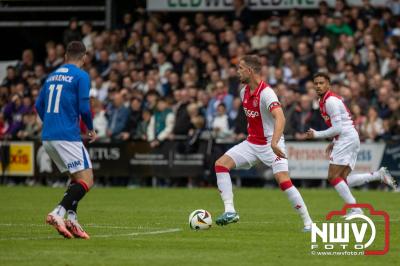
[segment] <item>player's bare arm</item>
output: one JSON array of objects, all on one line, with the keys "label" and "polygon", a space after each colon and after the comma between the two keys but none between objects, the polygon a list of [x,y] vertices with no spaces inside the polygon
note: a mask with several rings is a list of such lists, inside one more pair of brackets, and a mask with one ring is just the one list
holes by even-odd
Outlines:
[{"label": "player's bare arm", "polygon": [[271,147],[274,153],[278,156],[282,158],[286,158],[286,156],[283,151],[279,148],[278,144],[280,139],[281,139],[284,129],[286,120],[283,112],[282,108],[276,108],[271,111],[271,113],[275,120],[274,132],[273,134],[271,143]]}]

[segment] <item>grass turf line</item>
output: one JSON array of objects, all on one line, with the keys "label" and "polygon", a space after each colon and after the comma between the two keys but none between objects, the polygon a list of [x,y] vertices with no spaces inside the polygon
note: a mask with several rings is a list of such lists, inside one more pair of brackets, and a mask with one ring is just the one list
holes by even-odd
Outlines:
[{"label": "grass turf line", "polygon": [[[52,209],[62,196],[63,190],[40,187],[31,188],[21,187],[0,187],[0,239],[22,238],[45,238],[30,240],[0,240],[0,265],[187,265],[195,262],[204,265],[208,263],[223,265],[366,265],[398,265],[400,250],[400,238],[398,233],[400,225],[399,194],[379,191],[354,191],[357,202],[370,203],[377,209],[387,211],[393,221],[391,225],[391,244],[389,254],[382,256],[310,256],[310,236],[300,232],[302,224],[296,213],[291,209],[285,194],[278,190],[262,189],[235,189],[236,207],[240,214],[241,222],[221,228],[214,225],[209,231],[191,231],[187,223],[188,215],[195,209],[203,208],[211,212],[214,220],[224,210],[217,189],[151,189],[95,188],[84,198],[79,207],[79,220],[93,237],[90,241],[78,240],[66,240],[58,236],[50,226],[43,226],[46,214]],[[301,190],[313,220],[323,221],[325,216],[329,211],[339,209],[343,203],[334,190]],[[166,231],[171,229],[180,229],[180,231],[157,234],[151,232]],[[110,237],[94,237],[108,234]]]}]

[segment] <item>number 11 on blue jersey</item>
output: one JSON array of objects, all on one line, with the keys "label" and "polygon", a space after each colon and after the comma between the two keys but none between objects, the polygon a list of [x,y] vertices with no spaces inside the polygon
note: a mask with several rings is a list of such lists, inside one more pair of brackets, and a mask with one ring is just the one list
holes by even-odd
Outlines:
[{"label": "number 11 on blue jersey", "polygon": [[54,91],[55,88],[57,91],[54,107],[53,113],[59,113],[59,111],[60,99],[63,86],[62,84],[58,84],[57,87],[55,84],[51,84],[49,87],[50,92],[49,95],[48,104],[47,113],[50,113],[51,111],[52,100]]}]

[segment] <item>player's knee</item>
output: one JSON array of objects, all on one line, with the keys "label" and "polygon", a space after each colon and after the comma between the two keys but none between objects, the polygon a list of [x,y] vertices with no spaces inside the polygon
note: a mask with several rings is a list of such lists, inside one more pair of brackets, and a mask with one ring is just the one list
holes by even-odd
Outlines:
[{"label": "player's knee", "polygon": [[228,172],[230,171],[230,167],[229,166],[226,162],[223,157],[219,158],[215,163],[214,168],[215,166],[215,171],[218,175],[218,173]]},{"label": "player's knee", "polygon": [[274,174],[275,180],[276,180],[278,184],[288,181],[291,181],[289,174],[289,172],[287,171],[280,171],[282,172],[278,172]]},{"label": "player's knee", "polygon": [[89,178],[91,179],[85,180],[85,181],[87,185],[88,189],[92,188],[94,184],[93,179],[94,178]]},{"label": "player's knee", "polygon": [[337,174],[333,173],[329,173],[328,176],[328,180],[329,182],[335,179],[336,178],[341,177]]},{"label": "player's knee", "polygon": [[224,161],[222,157],[220,157],[220,158],[216,160],[214,165],[217,166],[225,166]]}]

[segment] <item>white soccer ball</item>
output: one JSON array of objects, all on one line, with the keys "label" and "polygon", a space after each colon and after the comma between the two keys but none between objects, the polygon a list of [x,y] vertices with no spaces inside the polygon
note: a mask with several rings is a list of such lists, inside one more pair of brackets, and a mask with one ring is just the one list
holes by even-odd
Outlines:
[{"label": "white soccer ball", "polygon": [[198,230],[202,230],[209,229],[212,225],[212,219],[211,215],[208,211],[200,209],[192,212],[189,216],[189,225],[191,229]]}]

